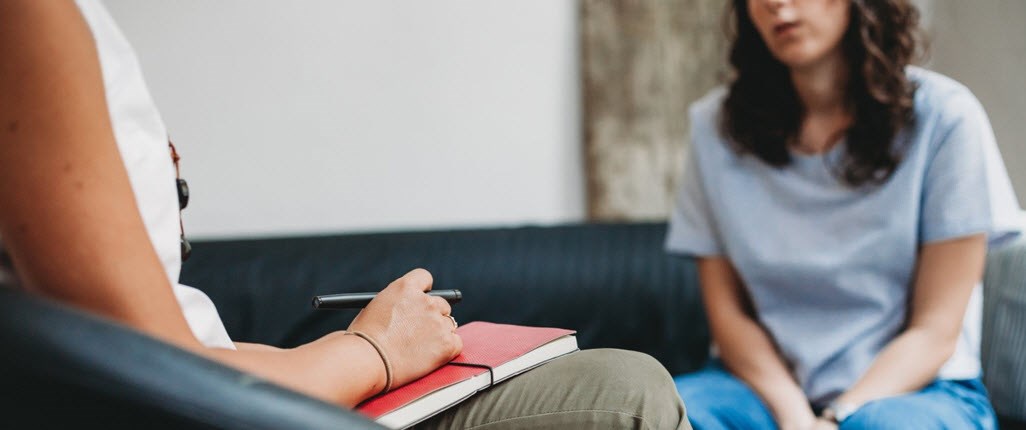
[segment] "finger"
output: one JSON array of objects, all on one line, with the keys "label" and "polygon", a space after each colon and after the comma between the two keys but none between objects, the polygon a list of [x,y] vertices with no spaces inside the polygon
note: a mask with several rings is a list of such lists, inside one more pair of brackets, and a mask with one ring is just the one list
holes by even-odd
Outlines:
[{"label": "finger", "polygon": [[433,276],[426,270],[421,268],[417,268],[404,275],[402,279],[422,291],[430,291],[433,283]]},{"label": "finger", "polygon": [[440,297],[433,297],[429,297],[432,307],[443,315],[450,315],[452,310],[451,306],[448,301]]},{"label": "finger", "polygon": [[443,316],[442,330],[448,331],[452,333],[456,333],[456,331],[458,324],[454,317],[450,315]]},{"label": "finger", "polygon": [[452,352],[449,358],[450,361],[460,354],[462,351],[463,345],[462,338],[457,334],[453,333],[453,347]]}]

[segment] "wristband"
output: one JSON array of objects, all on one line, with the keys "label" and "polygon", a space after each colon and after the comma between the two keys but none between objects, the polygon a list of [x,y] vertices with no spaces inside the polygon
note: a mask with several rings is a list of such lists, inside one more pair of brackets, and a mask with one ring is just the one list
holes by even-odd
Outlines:
[{"label": "wristband", "polygon": [[838,402],[832,402],[821,412],[821,417],[837,424],[841,424],[858,410],[860,407],[852,403]]},{"label": "wristband", "polygon": [[384,351],[378,343],[369,336],[362,332],[358,331],[345,331],[344,334],[349,334],[357,336],[367,341],[376,351],[382,360],[385,367],[386,378],[385,385],[381,392],[378,395],[386,393],[390,391],[393,381],[393,370],[391,364]]}]

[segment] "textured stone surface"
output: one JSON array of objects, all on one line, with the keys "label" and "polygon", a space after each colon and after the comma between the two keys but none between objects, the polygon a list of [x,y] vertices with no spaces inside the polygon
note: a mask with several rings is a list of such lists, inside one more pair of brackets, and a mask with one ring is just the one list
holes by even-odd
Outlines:
[{"label": "textured stone surface", "polygon": [[673,191],[681,170],[688,137],[687,106],[722,80],[726,69],[726,40],[722,25],[726,2],[719,0],[581,0],[581,33],[585,152],[586,156],[589,216],[593,220],[632,220],[665,218],[673,202]]}]

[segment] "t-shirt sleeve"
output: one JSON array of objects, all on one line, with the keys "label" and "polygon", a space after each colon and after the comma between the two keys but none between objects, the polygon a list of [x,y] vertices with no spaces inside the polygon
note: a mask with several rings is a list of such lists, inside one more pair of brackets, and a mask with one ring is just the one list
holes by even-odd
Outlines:
[{"label": "t-shirt sleeve", "polygon": [[988,118],[978,100],[967,91],[950,99],[937,122],[935,148],[925,170],[922,198],[922,214],[920,224],[920,241],[924,243],[940,241],[985,232],[992,248],[1018,237],[1021,232],[1023,217],[994,137]]},{"label": "t-shirt sleeve", "polygon": [[712,217],[709,202],[702,181],[698,165],[698,155],[695,150],[693,141],[686,161],[682,179],[679,185],[674,209],[671,214],[666,242],[666,248],[669,253],[703,256],[722,255],[722,249],[715,230],[715,223]]}]

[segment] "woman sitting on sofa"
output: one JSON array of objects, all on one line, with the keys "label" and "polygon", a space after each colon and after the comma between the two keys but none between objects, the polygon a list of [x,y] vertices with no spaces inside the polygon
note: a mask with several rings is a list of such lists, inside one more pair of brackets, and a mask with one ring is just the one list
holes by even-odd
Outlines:
[{"label": "woman sitting on sofa", "polygon": [[[0,165],[0,284],[10,284],[106,316],[164,341],[327,401],[350,407],[382,391],[405,384],[439,367],[459,353],[462,346],[446,301],[426,295],[433,282],[427,271],[415,270],[388,286],[352,323],[348,330],[364,333],[353,337],[339,331],[291,350],[234,342],[229,338],[212,303],[201,291],[176,284],[181,260],[187,250],[178,215],[188,193],[176,192],[176,163],[162,121],[148,94],[133,52],[102,5],[95,0],[5,0],[0,3]],[[626,351],[596,350],[572,354],[506,382],[423,424],[427,428],[667,428],[689,428],[669,374],[651,357]]]},{"label": "woman sitting on sofa", "polygon": [[734,0],[732,13],[735,32],[730,58],[735,74],[728,87],[715,90],[691,106],[691,150],[667,240],[668,250],[697,256],[704,301],[718,357],[703,370],[676,379],[695,429],[810,428],[871,429],[993,429],[995,417],[980,380],[981,280],[986,248],[1018,234],[1020,212],[984,110],[968,89],[947,77],[908,65],[916,51],[917,12],[907,0]]}]

